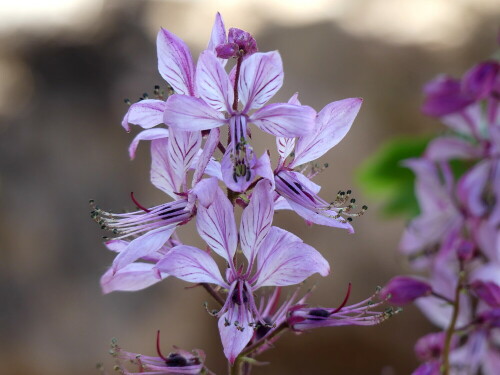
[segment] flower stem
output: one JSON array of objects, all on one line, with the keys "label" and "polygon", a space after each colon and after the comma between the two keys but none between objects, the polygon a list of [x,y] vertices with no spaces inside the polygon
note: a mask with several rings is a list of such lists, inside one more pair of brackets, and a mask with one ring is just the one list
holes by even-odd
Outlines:
[{"label": "flower stem", "polygon": [[225,302],[223,298],[212,288],[212,286],[207,283],[202,283],[199,285],[203,286],[204,289],[222,306],[223,306]]},{"label": "flower stem", "polygon": [[241,66],[242,60],[243,60],[243,56],[242,55],[238,57],[236,65],[235,79],[234,84],[234,100],[232,106],[232,108],[235,112],[238,108],[238,84]]},{"label": "flower stem", "polygon": [[464,272],[462,266],[461,268],[455,292],[455,299],[453,303],[453,311],[452,316],[449,327],[446,332],[445,340],[443,352],[443,362],[442,366],[441,371],[443,375],[450,375],[450,367],[449,356],[451,347],[451,343],[458,317],[460,305],[460,294],[462,287],[464,276]]}]

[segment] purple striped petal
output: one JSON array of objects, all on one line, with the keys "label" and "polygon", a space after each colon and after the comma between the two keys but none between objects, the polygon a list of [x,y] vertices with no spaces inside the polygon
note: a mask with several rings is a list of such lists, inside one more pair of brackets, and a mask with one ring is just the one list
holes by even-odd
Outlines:
[{"label": "purple striped petal", "polygon": [[443,137],[439,137],[433,140],[429,143],[425,152],[425,157],[434,161],[446,161],[452,159],[468,159],[480,157],[480,150],[475,147],[469,142],[454,136],[445,136]]},{"label": "purple striped petal", "polygon": [[256,53],[244,60],[241,67],[240,78],[238,83],[240,99],[244,107],[243,113],[262,107],[282,86],[284,77],[282,61],[278,51],[265,53]]},{"label": "purple striped petal", "polygon": [[193,186],[200,181],[205,171],[211,160],[213,160],[212,156],[216,149],[219,142],[220,136],[220,128],[215,128],[210,131],[202,151],[197,160],[195,170],[193,177]]},{"label": "purple striped petal", "polygon": [[200,205],[204,207],[208,207],[212,203],[216,197],[216,194],[218,189],[218,180],[212,177],[212,178],[203,179],[196,184],[190,191],[189,197],[194,196],[198,200]]},{"label": "purple striped petal", "polygon": [[[252,338],[254,334],[253,328],[249,326],[249,323],[253,323],[251,313],[246,309],[245,305],[240,305],[234,304],[228,311],[219,318],[218,325],[224,350],[224,354],[231,364],[233,364],[236,358],[246,346]],[[238,327],[233,323],[238,321]]]},{"label": "purple striped petal", "polygon": [[139,259],[157,251],[166,243],[176,229],[176,225],[169,225],[171,226],[157,228],[146,233],[130,242],[126,249],[119,253],[113,262],[112,268],[114,273]]},{"label": "purple striped petal", "polygon": [[163,138],[167,138],[169,134],[168,129],[162,128],[157,128],[153,129],[148,129],[140,132],[136,136],[131,143],[129,147],[129,153],[130,159],[134,159],[137,148],[140,141],[145,140],[153,140]]},{"label": "purple striped petal", "polygon": [[295,147],[296,139],[294,138],[278,137],[276,139],[277,150],[280,157],[280,160],[283,161],[289,156],[294,149]]},{"label": "purple striped petal", "polygon": [[315,273],[325,276],[329,275],[330,269],[328,262],[319,252],[312,247],[302,242],[299,238],[284,230],[273,226],[268,235],[262,244],[258,254],[258,279],[255,288],[263,286],[285,286],[299,283]]},{"label": "purple striped petal", "polygon": [[205,242],[218,254],[231,263],[236,250],[237,240],[237,233],[233,209],[232,205],[220,188],[217,188],[215,195],[214,201],[206,207],[202,205],[198,207],[197,221],[196,219],[198,232]]},{"label": "purple striped petal", "polygon": [[249,205],[243,210],[240,227],[240,242],[243,253],[252,265],[256,252],[269,232],[273,220],[274,208],[274,203],[271,191],[271,183],[267,180],[261,180],[256,186],[253,191]]},{"label": "purple striped petal", "polygon": [[197,131],[192,132],[188,132],[175,129],[170,129],[170,134],[167,146],[167,153],[168,163],[174,175],[175,181],[181,185],[185,184],[186,174],[190,167],[194,158],[199,150],[201,145],[201,132]]},{"label": "purple striped petal", "polygon": [[221,112],[217,111],[212,108],[201,99],[182,95],[172,95],[167,101],[165,108],[164,115],[165,123],[173,128],[185,131],[196,131],[210,129],[221,126],[226,122],[225,115]]},{"label": "purple striped petal", "polygon": [[316,112],[311,107],[305,106],[297,106],[292,104],[282,103],[276,103],[265,106],[256,112],[248,119],[262,130],[272,135],[279,137],[296,137],[305,135],[312,131],[315,124]]},{"label": "purple striped petal", "polygon": [[218,285],[226,288],[230,287],[224,281],[217,265],[210,255],[199,249],[191,246],[182,245],[172,248],[156,266],[160,270],[185,281],[195,283],[209,283]]},{"label": "purple striped petal", "polygon": [[228,75],[219,61],[212,51],[207,50],[200,55],[197,66],[196,75],[196,84],[197,90],[201,98],[216,111],[225,111],[229,112],[233,101],[234,95]]},{"label": "purple striped petal", "polygon": [[294,161],[292,162],[291,167],[297,166],[316,159],[323,155],[342,140],[350,129],[352,124],[360,109],[363,100],[360,98],[351,98],[330,103],[321,110],[317,117],[315,127],[313,131],[298,139],[296,144]]},{"label": "purple striped petal", "polygon": [[130,131],[130,127],[129,124],[137,125],[147,129],[163,123],[163,113],[165,106],[165,102],[160,100],[150,99],[146,99],[131,105],[128,110],[122,121],[122,127],[124,127],[126,131]]},{"label": "purple striped petal", "polygon": [[103,293],[107,294],[114,291],[135,291],[144,289],[160,281],[168,276],[168,274],[159,272],[158,270],[154,268],[155,264],[145,263],[132,263],[119,270],[113,274],[113,269],[111,268],[102,276],[100,282]]},{"label": "purple striped petal", "polygon": [[161,75],[172,87],[177,94],[195,96],[194,83],[195,70],[189,49],[185,43],[179,38],[162,27],[157,36],[158,69]]},{"label": "purple striped petal", "polygon": [[274,175],[274,172],[272,168],[270,159],[268,151],[265,151],[262,155],[257,161],[255,165],[255,173],[271,182],[272,187],[273,191],[275,187]]},{"label": "purple striped petal", "polygon": [[[207,49],[211,51],[216,55],[216,47],[226,43],[227,37],[226,39],[226,34],[224,22],[219,12],[217,12],[211,34],[211,37]],[[223,67],[227,64],[228,59],[217,58]]]},{"label": "purple striped petal", "polygon": [[177,175],[172,170],[167,152],[169,140],[164,138],[151,141],[151,156],[152,160],[151,167],[151,181],[153,185],[175,199],[177,198],[176,192],[180,192],[181,188],[181,181]]}]

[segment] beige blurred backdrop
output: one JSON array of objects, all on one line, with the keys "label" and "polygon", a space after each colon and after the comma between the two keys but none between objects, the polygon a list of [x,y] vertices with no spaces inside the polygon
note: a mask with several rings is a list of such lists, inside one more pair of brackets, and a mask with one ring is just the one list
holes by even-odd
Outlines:
[{"label": "beige blurred backdrop", "polygon": [[[439,124],[420,115],[421,85],[440,71],[458,75],[477,60],[485,58],[496,48],[500,2],[496,0],[335,0],[159,1],[103,0],[0,0],[0,326],[1,330],[0,351],[1,372],[12,375],[96,375],[95,363],[104,362],[111,370],[112,361],[107,354],[110,338],[118,337],[120,345],[132,351],[154,354],[154,333],[161,328],[164,352],[172,345],[206,350],[209,368],[222,375],[226,369],[215,319],[208,315],[201,304],[208,299],[200,289],[184,289],[187,284],[171,278],[142,292],[101,295],[98,279],[114,258],[102,245],[103,233],[89,217],[88,198],[113,211],[134,208],[128,194],[133,190],[145,205],[160,204],[167,197],[149,184],[149,154],[147,144],[141,144],[137,159],[130,162],[126,150],[133,136],[119,126],[126,109],[123,98],[134,100],[163,81],[156,70],[155,35],[162,25],[185,40],[196,57],[206,44],[216,10],[221,11],[227,27],[235,26],[253,32],[262,51],[278,49],[284,59],[285,84],[273,101],[285,101],[298,90],[302,101],[318,110],[331,101],[349,97],[364,97],[364,105],[349,135],[321,160],[331,165],[318,179],[324,199],[332,199],[339,189],[352,188],[358,201],[371,206],[367,214],[355,222],[356,235],[323,227],[308,227],[292,213],[278,213],[274,223],[292,231],[326,255],[334,270],[328,278],[314,278],[306,284],[318,287],[310,302],[333,307],[342,301],[348,282],[353,282],[352,303],[364,298],[394,275],[409,271],[405,259],[396,253],[404,221],[381,219],[377,212],[378,202],[363,196],[353,180],[353,171],[385,141],[396,135],[416,135],[441,130]],[[412,346],[417,337],[433,329],[412,306],[399,315],[377,327],[344,327],[313,331],[299,336],[289,333],[261,358],[273,364],[255,369],[254,374],[290,374],[407,375],[417,365]],[[275,151],[272,137],[254,133],[255,149]],[[180,233],[186,242],[197,246],[192,223]]]}]

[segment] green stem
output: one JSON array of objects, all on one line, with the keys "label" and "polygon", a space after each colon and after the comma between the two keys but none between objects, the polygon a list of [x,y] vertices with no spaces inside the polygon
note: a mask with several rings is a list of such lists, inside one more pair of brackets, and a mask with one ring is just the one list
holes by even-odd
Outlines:
[{"label": "green stem", "polygon": [[461,268],[455,292],[455,299],[453,303],[453,311],[451,321],[449,326],[446,332],[445,340],[443,352],[443,363],[441,371],[443,375],[450,375],[450,366],[449,357],[451,346],[451,342],[455,329],[458,317],[460,305],[460,294],[462,287],[464,276],[464,272],[462,268]]}]

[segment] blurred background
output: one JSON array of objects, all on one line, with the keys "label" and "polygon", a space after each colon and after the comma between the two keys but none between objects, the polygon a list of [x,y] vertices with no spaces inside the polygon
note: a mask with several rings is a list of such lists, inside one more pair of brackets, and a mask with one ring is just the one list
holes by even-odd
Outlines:
[{"label": "blurred background", "polygon": [[[405,222],[401,219],[386,220],[379,215],[377,198],[364,196],[354,180],[355,169],[386,140],[397,135],[415,136],[440,131],[442,126],[420,114],[421,86],[441,71],[460,76],[474,62],[486,58],[495,50],[500,11],[499,0],[347,0],[147,1],[113,0],[20,0],[0,2],[0,329],[0,359],[3,373],[36,375],[99,374],[94,365],[103,361],[110,370],[113,362],[107,353],[112,336],[127,350],[153,355],[156,329],[162,330],[164,352],[172,345],[206,350],[208,367],[221,375],[227,371],[215,322],[201,305],[208,298],[200,288],[184,290],[187,284],[171,278],[142,292],[101,294],[98,279],[114,258],[102,245],[103,233],[89,217],[88,199],[95,199],[101,207],[115,211],[134,208],[128,194],[133,190],[145,206],[164,203],[166,196],[149,184],[149,152],[146,144],[141,144],[137,159],[130,163],[126,150],[134,134],[126,134],[119,124],[127,108],[122,99],[136,100],[163,82],[156,68],[155,36],[161,25],[186,40],[195,57],[206,45],[216,11],[221,11],[227,27],[240,27],[254,34],[262,51],[279,49],[284,61],[285,84],[273,101],[285,101],[298,90],[302,102],[318,110],[331,101],[349,97],[364,97],[364,105],[348,136],[321,160],[331,165],[316,181],[323,185],[322,196],[331,200],[339,189],[352,189],[358,201],[370,205],[367,215],[355,221],[356,235],[318,226],[308,228],[295,214],[279,213],[274,223],[292,231],[322,252],[333,267],[329,278],[312,278],[306,286],[318,285],[310,303],[334,307],[342,301],[348,282],[353,282],[352,303],[365,298],[394,275],[410,271],[405,260],[396,250]],[[344,327],[314,331],[298,336],[290,333],[260,359],[273,361],[269,366],[254,369],[254,374],[356,374],[405,375],[417,366],[412,347],[416,339],[434,328],[411,306],[401,314],[377,327]],[[253,132],[255,149],[275,151],[273,138]],[[189,244],[201,246],[190,224],[180,235]]]}]

